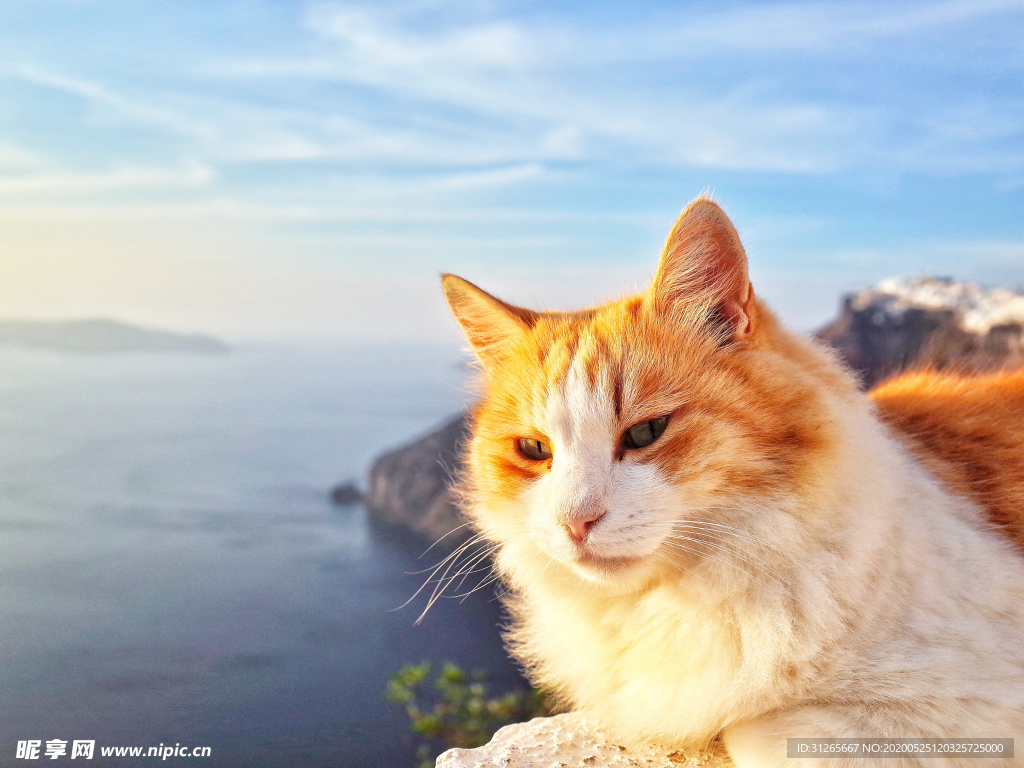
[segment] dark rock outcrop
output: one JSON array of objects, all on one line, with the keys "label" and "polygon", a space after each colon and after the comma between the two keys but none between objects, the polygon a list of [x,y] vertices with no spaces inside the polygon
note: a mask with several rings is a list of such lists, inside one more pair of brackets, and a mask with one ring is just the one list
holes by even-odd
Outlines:
[{"label": "dark rock outcrop", "polygon": [[454,476],[462,467],[460,452],[469,436],[466,415],[462,414],[421,438],[381,455],[370,468],[368,488],[364,501],[374,519],[389,526],[399,526],[415,533],[432,543],[443,536],[442,548],[450,548],[466,540],[471,534],[461,517],[450,488]]},{"label": "dark rock outcrop", "polygon": [[917,277],[882,281],[878,286],[844,296],[840,317],[816,333],[818,337],[835,347],[846,363],[860,375],[866,388],[903,370],[924,367],[972,372],[1024,366],[1024,295],[1004,289],[985,289],[973,283],[964,283],[945,278]]},{"label": "dark rock outcrop", "polygon": [[334,487],[331,492],[331,501],[337,505],[346,506],[357,504],[364,500],[364,495],[354,482],[347,482]]}]

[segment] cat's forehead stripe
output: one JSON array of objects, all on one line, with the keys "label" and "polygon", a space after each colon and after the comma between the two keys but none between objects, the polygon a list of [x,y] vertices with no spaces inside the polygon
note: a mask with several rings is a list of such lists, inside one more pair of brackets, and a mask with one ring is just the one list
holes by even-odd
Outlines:
[{"label": "cat's forehead stripe", "polygon": [[621,361],[615,368],[612,384],[612,396],[614,412],[617,419],[621,418],[622,414],[622,405],[623,387]]},{"label": "cat's forehead stripe", "polygon": [[547,380],[560,383],[568,376],[571,368],[579,365],[589,384],[594,387],[599,378],[608,378],[608,368],[616,362],[618,356],[615,352],[615,346],[607,337],[606,329],[598,327],[592,316],[585,319],[575,318],[564,318],[556,325],[544,328],[537,340],[538,346],[537,359]]},{"label": "cat's forehead stripe", "polygon": [[557,387],[565,377],[572,363],[575,353],[575,349],[571,339],[562,335],[551,334],[549,338],[541,339],[539,345],[545,350],[541,357],[541,373],[544,381],[548,387]]},{"label": "cat's forehead stripe", "polygon": [[599,378],[591,380],[588,374],[585,358],[578,357],[570,367],[549,401],[545,417],[553,437],[567,445],[588,445],[592,448],[606,445],[615,429],[611,398],[607,380]]},{"label": "cat's forehead stripe", "polygon": [[[585,317],[564,317],[543,327],[537,337],[538,351],[535,358],[540,364],[541,385],[536,389],[543,403],[558,395],[562,395],[571,388],[575,394],[570,399],[579,405],[583,392],[587,392],[589,400],[600,399],[602,412],[607,414],[609,424],[607,428],[614,432],[629,399],[629,393],[636,388],[623,371],[628,362],[624,357],[621,319],[617,314],[613,317],[592,314]],[[569,382],[575,375],[579,381]]]},{"label": "cat's forehead stripe", "polygon": [[586,344],[581,362],[588,382],[591,387],[595,387],[599,377],[605,378],[607,374],[607,367],[610,361],[610,351],[607,342],[599,335],[592,333],[586,338]]}]

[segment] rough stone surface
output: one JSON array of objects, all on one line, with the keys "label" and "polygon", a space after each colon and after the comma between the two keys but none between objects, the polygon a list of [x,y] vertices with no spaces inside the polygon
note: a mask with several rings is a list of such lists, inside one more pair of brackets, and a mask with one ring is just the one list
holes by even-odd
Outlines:
[{"label": "rough stone surface", "polygon": [[1005,289],[987,289],[973,283],[924,276],[911,278],[890,278],[871,288],[847,295],[844,299],[840,317],[818,332],[817,336],[833,346],[848,365],[858,372],[864,384],[869,387],[907,368],[928,367],[978,372],[1024,365],[1024,295]]},{"label": "rough stone surface", "polygon": [[371,514],[380,522],[409,530],[432,542],[444,536],[441,547],[450,549],[471,535],[467,527],[459,528],[465,521],[460,514],[449,489],[453,476],[462,466],[460,452],[469,435],[465,415],[460,415],[417,440],[381,455],[373,464],[369,473],[368,490],[363,500]]},{"label": "rough stone surface", "polygon": [[953,311],[960,329],[978,335],[985,335],[995,327],[1009,324],[1024,325],[1024,293],[1003,288],[986,288],[976,283],[958,281],[948,278],[915,276],[899,278],[887,278],[871,289],[862,290],[853,295],[853,304],[858,310],[869,306],[897,318],[911,308]]},{"label": "rough stone surface", "polygon": [[437,768],[724,768],[733,764],[719,751],[686,754],[656,747],[628,748],[617,744],[600,726],[579,713],[569,713],[506,726],[498,731],[488,745],[475,749],[451,749],[439,756],[436,763]]}]

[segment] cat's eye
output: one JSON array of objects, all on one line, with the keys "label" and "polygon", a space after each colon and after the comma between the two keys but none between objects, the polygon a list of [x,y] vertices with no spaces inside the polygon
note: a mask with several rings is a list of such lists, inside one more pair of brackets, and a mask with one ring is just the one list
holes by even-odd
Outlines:
[{"label": "cat's eye", "polygon": [[630,427],[623,436],[623,447],[627,449],[633,449],[645,447],[655,442],[664,432],[669,420],[668,415],[640,422]]},{"label": "cat's eye", "polygon": [[553,455],[550,446],[539,440],[527,438],[520,438],[517,442],[517,446],[521,455],[530,460],[535,461],[544,461],[552,458]]}]

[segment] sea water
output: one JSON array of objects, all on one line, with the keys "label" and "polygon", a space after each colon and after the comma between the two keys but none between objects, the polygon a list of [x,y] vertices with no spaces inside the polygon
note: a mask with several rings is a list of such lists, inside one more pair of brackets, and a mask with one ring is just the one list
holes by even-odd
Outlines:
[{"label": "sea water", "polygon": [[491,591],[484,590],[465,601],[442,601],[415,627],[424,599],[397,611],[425,577],[407,574],[433,563],[434,554],[376,535],[361,507],[335,507],[327,500],[330,486],[349,479],[362,483],[373,456],[424,432],[466,405],[465,371],[454,348],[381,346],[240,349],[223,356],[153,354],[91,357],[0,348],[0,766],[30,764],[16,756],[18,741],[40,740],[42,761],[47,741],[66,740],[68,761],[74,739],[97,742],[93,765],[153,765],[157,758],[100,758],[100,746],[210,746],[211,758],[168,758],[164,763],[218,766],[353,766],[410,767],[417,743],[404,713],[381,697],[388,678],[402,663],[446,659],[489,670],[496,691],[522,684],[502,651],[496,628],[501,613]]}]

